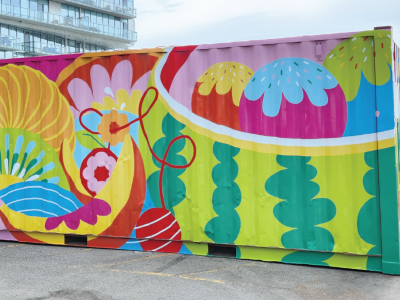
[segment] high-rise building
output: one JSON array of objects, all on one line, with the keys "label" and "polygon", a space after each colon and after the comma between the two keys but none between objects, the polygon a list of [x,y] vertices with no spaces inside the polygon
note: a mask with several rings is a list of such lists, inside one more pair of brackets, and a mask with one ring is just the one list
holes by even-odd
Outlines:
[{"label": "high-rise building", "polygon": [[1,5],[0,18],[0,59],[16,57],[89,52],[132,48],[136,40],[135,23],[136,12],[133,0],[9,0],[0,0]]}]

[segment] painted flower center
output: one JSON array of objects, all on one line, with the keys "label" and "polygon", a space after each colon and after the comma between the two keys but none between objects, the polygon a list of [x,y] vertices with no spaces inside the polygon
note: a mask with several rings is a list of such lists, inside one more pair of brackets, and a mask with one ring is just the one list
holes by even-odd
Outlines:
[{"label": "painted flower center", "polygon": [[92,151],[85,159],[82,164],[81,169],[81,176],[82,182],[89,193],[93,196],[97,194],[105,185],[109,180],[114,168],[116,164],[117,158],[110,150],[103,148],[99,148]]},{"label": "painted flower center", "polygon": [[109,128],[111,133],[113,134],[117,133],[112,131],[120,127],[117,122],[111,122]]},{"label": "painted flower center", "polygon": [[102,167],[97,167],[95,171],[94,172],[94,176],[99,182],[102,181],[106,181],[109,177],[109,170],[104,166]]}]

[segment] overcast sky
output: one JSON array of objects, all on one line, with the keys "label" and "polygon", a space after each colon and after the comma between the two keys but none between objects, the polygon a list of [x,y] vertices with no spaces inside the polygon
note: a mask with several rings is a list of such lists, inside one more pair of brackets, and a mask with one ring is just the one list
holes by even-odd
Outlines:
[{"label": "overcast sky", "polygon": [[175,45],[196,45],[200,44],[275,38],[343,32],[370,30],[377,26],[390,25],[394,27],[395,40],[400,44],[400,0],[240,0],[135,0],[135,5],[137,9],[136,30],[138,34],[138,41],[134,48],[140,48]]}]

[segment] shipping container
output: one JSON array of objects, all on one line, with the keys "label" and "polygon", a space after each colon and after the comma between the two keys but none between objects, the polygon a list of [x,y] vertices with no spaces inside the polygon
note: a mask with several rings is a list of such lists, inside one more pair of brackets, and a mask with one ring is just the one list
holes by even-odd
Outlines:
[{"label": "shipping container", "polygon": [[0,239],[23,242],[176,253],[347,268],[400,274],[399,225],[399,104],[399,49],[393,40],[392,27],[381,27],[369,31],[218,44],[0,60]]}]

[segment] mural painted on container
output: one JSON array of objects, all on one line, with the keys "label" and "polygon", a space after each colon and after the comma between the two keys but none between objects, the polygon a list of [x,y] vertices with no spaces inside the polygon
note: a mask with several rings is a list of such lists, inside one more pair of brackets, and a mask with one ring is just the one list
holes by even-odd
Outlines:
[{"label": "mural painted on container", "polygon": [[[327,49],[322,61],[310,54],[294,50],[277,52],[267,45],[261,49],[233,47],[227,53],[220,49],[204,49],[200,46],[174,47],[142,53],[136,51],[95,56],[84,54],[62,69],[54,83],[41,70],[22,65],[8,64],[0,67],[0,230],[0,237],[25,242],[64,244],[64,235],[87,235],[87,245],[92,247],[208,255],[208,244],[225,244],[236,249],[237,258],[285,262],[384,271],[383,247],[386,237],[381,228],[386,220],[381,219],[382,198],[397,195],[397,183],[382,192],[379,187],[384,168],[391,170],[390,154],[398,143],[393,100],[398,94],[398,60],[389,31],[377,30],[355,34]],[[257,55],[251,51],[264,51]]]}]

